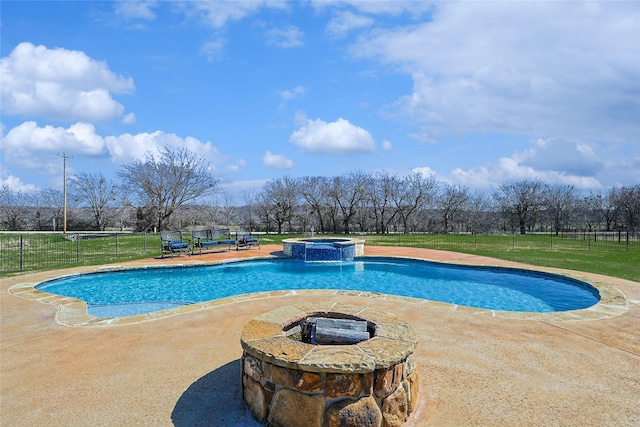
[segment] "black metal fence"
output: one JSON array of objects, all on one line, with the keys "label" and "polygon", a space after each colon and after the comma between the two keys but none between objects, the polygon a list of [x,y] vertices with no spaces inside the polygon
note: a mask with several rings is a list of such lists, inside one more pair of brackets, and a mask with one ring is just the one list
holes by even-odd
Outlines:
[{"label": "black metal fence", "polygon": [[[160,238],[158,233],[69,233],[65,235],[59,233],[0,233],[0,275],[118,261],[145,257],[160,256]],[[362,235],[369,245],[402,246],[465,252],[534,250],[543,251],[609,251],[640,252],[640,233],[616,232],[581,232],[559,234],[539,233],[522,235],[432,234],[370,234]],[[283,239],[292,235],[269,235],[262,238],[264,243],[280,244]]]},{"label": "black metal fence", "polygon": [[516,234],[505,235],[483,234],[415,234],[407,235],[401,234],[365,235],[366,243],[374,245],[385,245],[418,247],[441,250],[470,251],[468,252],[483,251],[544,250],[557,251],[625,251],[640,252],[640,233],[620,232],[577,232],[560,234],[550,233],[533,233],[524,235]]},{"label": "black metal fence", "polygon": [[69,233],[65,234],[57,233],[2,233],[0,237],[0,274],[6,274],[59,268],[69,266],[93,264],[121,259],[129,259],[159,254],[160,244],[157,235],[142,233]]}]

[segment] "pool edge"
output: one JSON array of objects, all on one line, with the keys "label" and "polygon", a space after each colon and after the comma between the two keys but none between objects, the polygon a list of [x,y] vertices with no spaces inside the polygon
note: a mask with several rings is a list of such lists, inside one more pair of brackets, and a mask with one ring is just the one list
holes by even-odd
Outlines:
[{"label": "pool edge", "polygon": [[[61,296],[38,290],[35,286],[52,279],[79,274],[108,271],[171,267],[193,267],[240,261],[238,258],[182,263],[169,263],[127,266],[122,264],[80,268],[71,273],[55,271],[36,274],[42,277],[35,281],[27,281],[10,286],[8,290],[12,294],[23,298],[54,305],[58,308],[55,318],[56,322],[65,326],[82,327],[123,325],[140,323],[244,301],[294,295],[314,295],[353,296],[382,299],[390,301],[468,314],[511,319],[558,322],[569,321],[583,321],[607,319],[621,315],[629,310],[629,301],[626,295],[614,285],[586,277],[587,273],[555,269],[551,271],[547,268],[527,265],[511,266],[492,264],[479,264],[460,261],[450,262],[419,257],[384,255],[391,258],[413,259],[445,264],[451,264],[480,267],[495,267],[548,273],[566,277],[587,283],[595,288],[600,294],[600,301],[592,306],[584,309],[541,313],[505,311],[479,308],[423,299],[365,291],[335,290],[287,290],[271,291],[243,294],[138,315],[108,318],[101,318],[90,315],[85,302],[74,298]],[[279,258],[275,255],[267,256],[262,255],[243,259],[242,260]],[[379,257],[379,255],[364,255],[363,257]]]}]

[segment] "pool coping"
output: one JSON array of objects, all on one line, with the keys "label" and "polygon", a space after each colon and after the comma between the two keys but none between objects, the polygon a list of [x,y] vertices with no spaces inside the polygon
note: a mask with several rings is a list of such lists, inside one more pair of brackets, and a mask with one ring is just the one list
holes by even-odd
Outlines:
[{"label": "pool coping", "polygon": [[[587,283],[595,288],[600,294],[600,301],[592,306],[584,309],[540,313],[508,311],[472,307],[430,300],[366,291],[334,290],[280,290],[243,294],[136,315],[110,318],[96,317],[89,314],[86,303],[76,298],[61,296],[35,289],[35,286],[52,279],[96,272],[175,267],[196,267],[248,260],[282,258],[273,254],[269,256],[260,256],[182,263],[164,262],[160,264],[112,264],[79,268],[74,269],[74,273],[62,273],[54,270],[40,274],[38,281],[19,282],[9,288],[9,293],[23,298],[53,305],[57,307],[55,319],[60,324],[73,327],[84,327],[126,325],[154,320],[244,301],[295,295],[359,296],[470,314],[499,318],[554,322],[596,320],[612,318],[623,314],[629,310],[629,300],[623,292],[613,285],[605,282],[607,276],[602,276],[603,280],[594,280],[577,271],[553,269],[522,264],[514,265],[495,265],[468,263],[459,260],[453,261],[445,261],[419,257],[386,255],[384,257],[420,260],[443,264],[511,269],[538,272],[566,277]],[[380,257],[378,255],[363,255],[362,258]]]}]

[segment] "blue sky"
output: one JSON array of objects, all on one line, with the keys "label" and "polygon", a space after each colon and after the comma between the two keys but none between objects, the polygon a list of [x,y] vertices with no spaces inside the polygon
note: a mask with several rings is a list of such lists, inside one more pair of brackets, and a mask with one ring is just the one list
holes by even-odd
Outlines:
[{"label": "blue sky", "polygon": [[0,6],[1,162],[0,183],[27,192],[50,187],[62,189],[62,152],[69,156],[66,173],[99,172],[112,179],[120,166],[166,145],[185,146],[206,158],[227,193],[258,190],[268,180],[285,176],[338,176],[352,171],[435,174],[440,180],[486,191],[508,181],[537,178],[551,184],[569,184],[588,191],[640,183],[640,2],[552,2],[302,1],[1,1]]}]

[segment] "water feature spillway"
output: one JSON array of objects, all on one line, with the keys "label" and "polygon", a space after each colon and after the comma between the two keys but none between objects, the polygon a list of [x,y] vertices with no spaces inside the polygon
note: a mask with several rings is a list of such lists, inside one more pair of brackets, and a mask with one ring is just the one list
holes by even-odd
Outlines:
[{"label": "water feature spillway", "polygon": [[293,239],[283,239],[283,250],[285,255],[291,258],[307,261],[348,261],[364,254],[364,239],[340,238],[293,238]]}]

